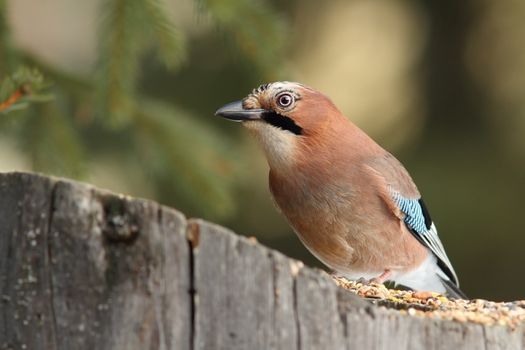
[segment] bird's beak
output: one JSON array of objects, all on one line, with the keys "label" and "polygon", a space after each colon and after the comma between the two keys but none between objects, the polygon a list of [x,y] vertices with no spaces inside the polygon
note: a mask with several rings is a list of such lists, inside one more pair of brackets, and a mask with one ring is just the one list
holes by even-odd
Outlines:
[{"label": "bird's beak", "polygon": [[225,105],[216,111],[215,115],[231,120],[236,121],[258,120],[262,118],[263,114],[267,112],[265,109],[244,109],[242,105],[242,101],[236,101]]}]

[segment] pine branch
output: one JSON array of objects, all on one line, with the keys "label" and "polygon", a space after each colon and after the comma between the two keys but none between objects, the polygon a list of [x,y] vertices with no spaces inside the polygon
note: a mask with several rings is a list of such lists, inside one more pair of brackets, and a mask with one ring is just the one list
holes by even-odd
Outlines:
[{"label": "pine branch", "polygon": [[27,86],[24,85],[14,91],[7,99],[2,102],[0,102],[0,112],[2,112],[6,110],[8,111],[10,107],[13,107],[13,103],[14,104],[21,98],[25,95],[26,95],[28,91]]},{"label": "pine branch", "polygon": [[21,148],[25,151],[31,161],[33,169],[38,171],[51,173],[57,175],[64,175],[77,177],[83,173],[84,149],[82,145],[82,140],[65,110],[62,96],[57,91],[57,98],[55,103],[33,105],[28,109],[32,112],[22,117],[17,124],[19,131],[17,138]]},{"label": "pine branch", "polygon": [[181,62],[184,58],[185,52],[185,48],[184,37],[178,31],[167,15],[166,11],[160,0],[144,0],[143,4],[145,8],[145,14],[150,25],[146,27],[152,27],[154,36],[157,42],[160,56],[165,66],[170,69],[175,69]]},{"label": "pine branch", "polygon": [[288,34],[283,18],[264,2],[249,0],[202,0],[200,6],[204,7],[222,30],[226,31],[233,40],[238,49],[250,60],[254,63],[267,80],[273,80],[281,78],[284,73],[283,65],[277,63],[282,61],[284,44]]},{"label": "pine branch", "polygon": [[[165,203],[180,206],[185,203],[186,209],[198,215],[205,215],[209,217],[224,217],[230,215],[235,209],[234,202],[232,198],[232,188],[236,181],[235,175],[237,162],[233,160],[235,153],[227,141],[211,128],[186,112],[155,100],[150,100],[141,101],[142,109],[137,117],[137,126],[134,130],[135,134],[136,152],[144,166],[153,177],[152,183],[156,185],[158,190],[158,197]],[[228,154],[233,158],[224,158]]]},{"label": "pine branch", "polygon": [[39,94],[47,85],[41,73],[36,70],[32,70],[22,67],[13,74],[2,81],[0,85],[0,114],[6,114],[13,111],[25,108],[29,105],[30,102],[42,102],[49,101],[52,97],[49,95]]},{"label": "pine branch", "polygon": [[162,61],[168,68],[175,68],[182,59],[184,53],[182,36],[175,29],[159,0],[106,0],[101,12],[105,14],[100,31],[101,45],[99,61],[99,83],[98,98],[100,114],[112,126],[121,126],[131,122],[136,110],[136,84],[139,74],[141,57],[152,42],[157,44]]},{"label": "pine branch", "polygon": [[123,125],[130,121],[134,108],[134,95],[139,63],[139,55],[142,43],[142,30],[140,10],[140,0],[105,0],[101,11],[104,15],[99,35],[101,44],[99,61],[98,84],[97,99],[99,107],[99,114],[103,121],[112,126]]}]

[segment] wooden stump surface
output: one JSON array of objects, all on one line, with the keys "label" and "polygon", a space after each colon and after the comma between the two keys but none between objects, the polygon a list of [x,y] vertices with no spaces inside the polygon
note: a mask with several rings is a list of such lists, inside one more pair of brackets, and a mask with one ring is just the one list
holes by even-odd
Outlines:
[{"label": "wooden stump surface", "polygon": [[408,316],[398,311],[373,305],[337,286],[326,273],[307,267],[277,252],[219,226],[199,219],[187,219],[181,213],[149,201],[117,195],[81,183],[24,173],[7,173],[0,176],[0,349],[101,349],[172,349],[183,350],[206,349],[297,349],[522,349],[525,344],[523,327],[515,329]]}]

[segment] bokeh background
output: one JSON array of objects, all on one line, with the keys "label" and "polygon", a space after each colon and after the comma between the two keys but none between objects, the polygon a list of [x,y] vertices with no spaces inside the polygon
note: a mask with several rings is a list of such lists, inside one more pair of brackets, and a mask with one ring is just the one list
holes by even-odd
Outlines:
[{"label": "bokeh background", "polygon": [[273,207],[267,187],[267,166],[261,152],[240,126],[214,117],[213,112],[224,103],[239,99],[261,83],[276,80],[297,80],[325,92],[357,124],[400,159],[410,171],[423,194],[467,295],[498,300],[525,298],[525,230],[521,220],[525,215],[525,2],[521,0],[412,1],[396,0],[283,1],[241,0],[0,0],[0,79],[16,71],[20,65],[37,68],[52,84],[47,91],[55,97],[51,102],[36,103],[19,112],[0,115],[0,170],[31,170],[83,180],[121,193],[153,199],[174,207],[189,215],[216,221],[312,265],[318,265]]}]

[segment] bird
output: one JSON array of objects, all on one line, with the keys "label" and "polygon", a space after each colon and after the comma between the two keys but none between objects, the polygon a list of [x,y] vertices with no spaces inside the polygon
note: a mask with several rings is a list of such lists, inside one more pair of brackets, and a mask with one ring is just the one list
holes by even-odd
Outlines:
[{"label": "bird", "polygon": [[390,153],[383,148],[344,115],[326,95],[300,83],[280,81],[260,85],[240,101],[229,103],[217,110],[215,115],[241,123],[255,138],[262,147],[269,166],[269,188],[276,206],[285,217],[301,241],[312,254],[335,273],[348,279],[379,283],[390,282],[418,291],[430,291],[446,294],[453,298],[467,298],[459,287],[458,278],[439,237],[435,226],[415,184],[405,167]]}]

